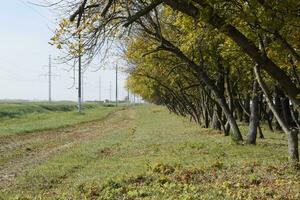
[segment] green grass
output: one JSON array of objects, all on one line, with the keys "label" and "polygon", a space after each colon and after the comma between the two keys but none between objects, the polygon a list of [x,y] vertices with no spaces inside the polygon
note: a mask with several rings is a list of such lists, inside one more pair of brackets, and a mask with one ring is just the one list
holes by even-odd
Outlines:
[{"label": "green grass", "polygon": [[87,103],[83,104],[83,113],[76,113],[76,103],[68,102],[56,102],[54,103],[40,102],[38,103],[0,103],[0,137],[4,137],[8,136],[52,129],[65,127],[79,123],[91,121],[103,118],[105,116],[109,113],[116,109],[112,107],[107,107],[101,106],[95,103]]},{"label": "green grass", "polygon": [[[254,146],[232,144],[229,137],[225,137],[217,132],[212,130],[203,129],[185,119],[169,114],[165,109],[155,106],[138,106],[127,110],[127,115],[123,115],[116,118],[114,123],[118,124],[126,119],[126,127],[117,127],[107,134],[98,139],[84,142],[68,150],[53,157],[28,171],[25,175],[19,177],[14,185],[2,190],[4,199],[105,199],[109,200],[116,199],[209,199],[300,199],[300,173],[287,164],[287,148],[285,136],[280,133],[271,133],[264,129],[266,139],[258,141],[258,145]],[[247,129],[242,129],[245,134]]]},{"label": "green grass", "polygon": [[[76,103],[70,102],[55,102],[51,103],[45,102],[23,102],[17,103],[0,103],[0,119],[4,119],[17,118],[30,113],[38,113],[59,112],[65,112],[72,111],[76,110]],[[96,108],[98,105],[90,103],[86,103],[88,104],[84,104],[84,109],[87,109]]]}]

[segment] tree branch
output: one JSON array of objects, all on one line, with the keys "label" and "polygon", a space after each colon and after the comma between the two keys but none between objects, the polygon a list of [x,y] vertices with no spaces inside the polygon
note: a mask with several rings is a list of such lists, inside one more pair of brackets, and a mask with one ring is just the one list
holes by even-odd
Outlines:
[{"label": "tree branch", "polygon": [[124,23],[124,27],[128,27],[130,25],[138,19],[143,16],[147,14],[153,9],[163,2],[163,0],[156,0],[154,1],[149,5],[143,9],[134,14],[133,16],[129,17],[129,18],[125,24]]}]

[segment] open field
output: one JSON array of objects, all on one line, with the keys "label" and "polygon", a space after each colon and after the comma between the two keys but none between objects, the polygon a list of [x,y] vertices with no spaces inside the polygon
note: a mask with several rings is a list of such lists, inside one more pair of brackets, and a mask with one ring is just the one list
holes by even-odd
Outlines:
[{"label": "open field", "polygon": [[82,122],[90,121],[100,119],[106,115],[113,110],[116,108],[110,107],[106,107],[99,105],[95,103],[83,103],[83,110],[85,111],[80,114],[76,112],[77,107],[76,103],[68,102],[58,102],[54,103],[42,102],[37,102],[33,103],[0,103],[0,138],[16,134],[20,134],[29,133],[35,131],[49,130],[50,129],[64,127]]},{"label": "open field", "polygon": [[[287,164],[286,139],[283,133],[271,133],[264,129],[266,139],[258,141],[258,145],[233,145],[229,137],[225,137],[216,131],[201,128],[183,118],[172,115],[165,109],[158,106],[148,105],[132,107],[116,111],[112,108],[99,108],[87,110],[86,113],[93,112],[92,116],[98,116],[97,119],[85,113],[86,121],[92,121],[81,124],[73,112],[68,115],[62,114],[60,121],[67,117],[76,119],[71,126],[43,131],[35,131],[30,133],[20,132],[11,132],[5,135],[5,130],[1,128],[1,134],[6,136],[0,138],[0,199],[129,199],[260,199],[300,199],[300,172]],[[34,114],[29,114],[30,118],[34,118]]]}]

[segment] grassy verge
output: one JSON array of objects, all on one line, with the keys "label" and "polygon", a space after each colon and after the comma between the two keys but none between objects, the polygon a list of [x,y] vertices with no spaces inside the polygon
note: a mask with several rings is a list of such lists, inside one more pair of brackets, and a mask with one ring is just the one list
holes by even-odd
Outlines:
[{"label": "grassy verge", "polygon": [[24,176],[18,178],[17,182],[12,186],[3,190],[3,198],[28,199],[133,199],[217,199],[300,199],[300,173],[287,165],[287,149],[285,135],[278,133],[271,133],[264,129],[266,139],[259,140],[257,146],[239,145],[232,144],[229,137],[225,137],[215,131],[202,129],[186,120],[170,114],[163,108],[154,106],[141,106],[132,108],[124,112],[126,115],[119,116],[113,123],[117,124],[126,121],[126,125],[118,126],[99,139],[83,142],[69,150],[53,157],[28,171]]},{"label": "grassy verge", "polygon": [[46,130],[64,127],[72,125],[79,123],[91,121],[103,118],[105,116],[116,109],[112,107],[108,107],[100,106],[96,104],[88,103],[83,105],[83,113],[76,113],[76,103],[68,103],[62,102],[60,103],[18,103],[0,104],[0,137],[2,137],[33,132]]},{"label": "grassy verge", "polygon": [[[46,102],[19,102],[12,103],[14,102],[10,103],[0,103],[0,119],[8,119],[21,117],[24,115],[32,113],[38,113],[59,112],[65,112],[72,111],[76,110],[76,103],[72,102],[50,102],[52,103]],[[82,106],[86,109],[96,108],[98,105],[94,103],[86,103]]]}]

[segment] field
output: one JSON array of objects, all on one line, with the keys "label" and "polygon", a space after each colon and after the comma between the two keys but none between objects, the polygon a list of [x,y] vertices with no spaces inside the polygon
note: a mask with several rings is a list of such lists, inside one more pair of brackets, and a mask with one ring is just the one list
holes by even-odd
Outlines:
[{"label": "field", "polygon": [[59,128],[64,127],[83,122],[95,120],[101,118],[113,110],[115,108],[101,106],[95,103],[87,103],[83,104],[83,110],[85,111],[80,114],[76,113],[77,107],[76,103],[66,102],[61,102],[53,103],[41,102],[39,103],[0,103],[0,137],[2,137],[19,134],[29,133],[35,131],[41,131],[49,129]]},{"label": "field", "polygon": [[[117,108],[91,105],[81,114],[66,110],[25,112],[14,116],[0,118],[0,199],[137,199],[243,199],[300,199],[300,171],[287,164],[287,151],[286,136],[280,132],[272,133],[264,128],[265,140],[258,140],[258,145],[233,145],[229,137],[224,137],[220,132],[202,128],[187,120],[169,113],[166,109],[158,106],[150,105]],[[247,134],[245,128],[242,133]]]}]

